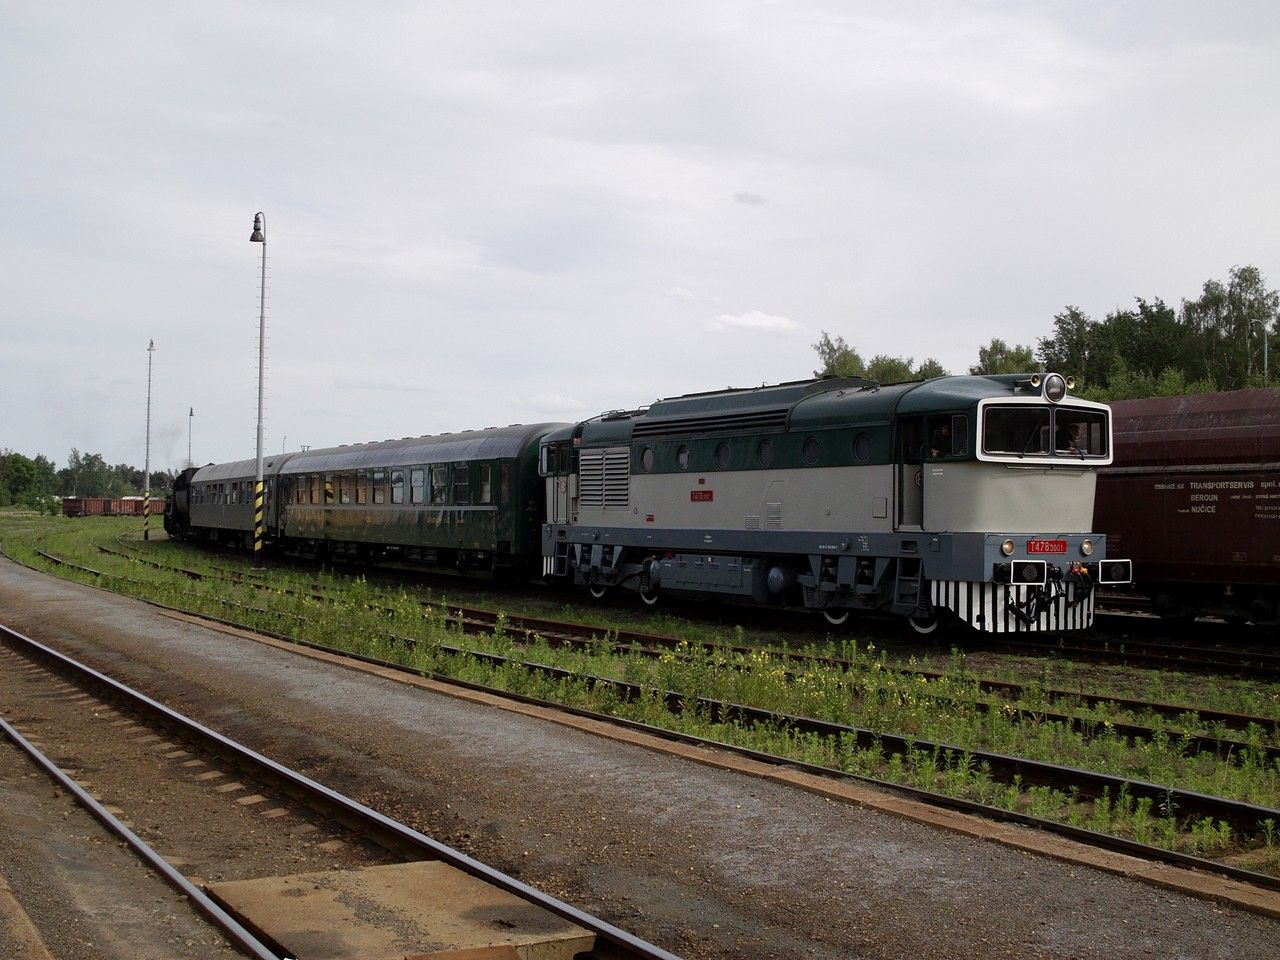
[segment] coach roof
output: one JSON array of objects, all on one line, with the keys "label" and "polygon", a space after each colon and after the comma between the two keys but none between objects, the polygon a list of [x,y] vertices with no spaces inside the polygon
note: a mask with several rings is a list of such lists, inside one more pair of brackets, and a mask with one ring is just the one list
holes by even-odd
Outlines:
[{"label": "coach roof", "polygon": [[283,475],[332,472],[391,466],[519,457],[537,438],[563,425],[558,423],[541,423],[528,425],[521,424],[504,427],[336,447],[293,454],[279,473]]}]

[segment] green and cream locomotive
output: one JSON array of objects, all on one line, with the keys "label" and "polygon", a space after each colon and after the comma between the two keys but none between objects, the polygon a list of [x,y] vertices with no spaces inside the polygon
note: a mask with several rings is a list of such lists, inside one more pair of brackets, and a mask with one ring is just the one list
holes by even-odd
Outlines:
[{"label": "green and cream locomotive", "polygon": [[546,516],[542,540],[544,576],[570,578],[599,596],[608,588],[632,589],[650,604],[663,595],[720,595],[821,611],[833,624],[859,609],[900,614],[925,633],[950,616],[989,632],[1082,629],[1092,624],[1095,584],[1129,582],[1129,562],[1106,559],[1105,537],[1090,530],[1097,467],[1111,462],[1111,427],[1108,407],[1068,396],[1069,381],[1054,374],[950,377],[886,386],[858,379],[823,379],[675,397],[636,411],[618,411],[551,432],[542,439],[539,466],[545,482]]}]

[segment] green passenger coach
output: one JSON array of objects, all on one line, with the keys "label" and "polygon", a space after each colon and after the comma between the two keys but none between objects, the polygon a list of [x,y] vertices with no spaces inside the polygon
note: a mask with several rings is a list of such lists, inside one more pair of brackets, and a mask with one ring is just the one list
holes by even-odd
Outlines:
[{"label": "green passenger coach", "polygon": [[[370,559],[388,555],[442,566],[516,575],[535,573],[540,540],[541,501],[537,459],[540,438],[560,423],[512,426],[282,454],[263,464],[266,484],[265,533],[270,546],[317,553],[321,556],[347,555]],[[251,497],[254,460],[202,467],[188,479],[190,527],[182,535],[240,544],[253,527]]]},{"label": "green passenger coach", "polygon": [[906,617],[920,631],[932,630],[942,617],[955,617],[986,631],[1079,629],[1092,623],[1094,584],[1129,580],[1128,562],[1106,561],[1105,538],[1090,530],[1096,468],[1110,461],[1110,416],[1106,406],[1069,397],[1067,381],[1056,374],[951,378],[884,386],[858,379],[824,379],[676,397],[637,411],[614,412],[548,434],[543,440],[539,467],[545,482],[544,576],[568,578],[599,596],[609,587],[632,589],[650,604],[663,594],[727,596],[819,610],[835,624],[854,610],[880,610]]}]

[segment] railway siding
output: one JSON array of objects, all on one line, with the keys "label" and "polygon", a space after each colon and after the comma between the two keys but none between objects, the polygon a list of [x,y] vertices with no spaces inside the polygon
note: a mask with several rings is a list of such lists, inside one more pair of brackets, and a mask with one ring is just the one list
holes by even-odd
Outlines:
[{"label": "railway siding", "polygon": [[[0,596],[9,611],[106,663],[120,667],[149,687],[180,690],[188,707],[232,723],[286,755],[311,756],[339,786],[345,781],[387,810],[410,810],[455,838],[561,890],[583,889],[646,931],[657,930],[689,956],[910,954],[915,957],[986,957],[1015,942],[1024,956],[1115,956],[1136,938],[1158,950],[1224,959],[1239,949],[1262,950],[1276,936],[1270,923],[1108,877],[949,834],[777,785],[777,780],[728,778],[705,766],[700,774],[663,754],[609,748],[606,741],[460,700],[403,692],[404,686],[346,671],[318,670],[295,657],[224,639],[202,627],[178,626],[136,605],[0,565]],[[91,638],[75,625],[87,616],[97,624]],[[1076,908],[1089,903],[1086,923]],[[904,901],[921,907],[903,913]],[[1170,910],[1183,922],[1170,926]]]}]

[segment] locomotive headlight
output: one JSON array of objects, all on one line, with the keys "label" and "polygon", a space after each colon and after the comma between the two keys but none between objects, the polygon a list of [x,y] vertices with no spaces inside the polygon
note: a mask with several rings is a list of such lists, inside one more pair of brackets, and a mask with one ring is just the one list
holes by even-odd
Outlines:
[{"label": "locomotive headlight", "polygon": [[1062,376],[1056,373],[1047,375],[1044,382],[1044,395],[1049,400],[1056,403],[1062,400],[1066,394],[1067,388],[1066,382]]},{"label": "locomotive headlight", "polygon": [[1081,552],[1084,556],[1091,556],[1094,550],[1094,545],[1092,541],[1088,539],[1082,541],[1080,548]]},{"label": "locomotive headlight", "polygon": [[1001,545],[1001,551],[1003,555],[1010,556],[1014,553],[1015,547],[1014,541],[1011,539],[1006,539]]}]

